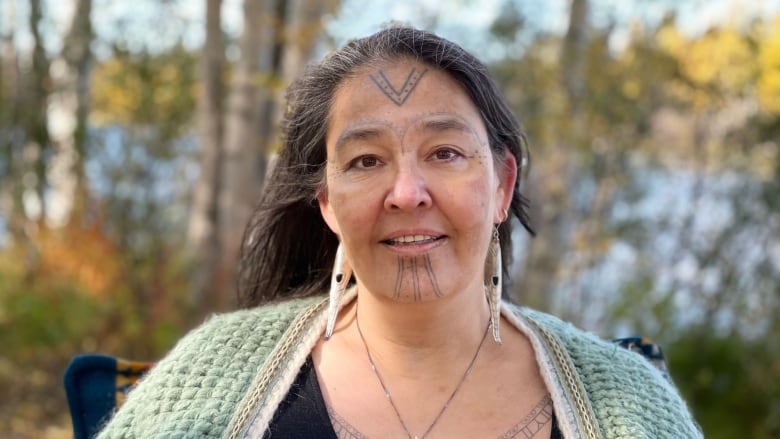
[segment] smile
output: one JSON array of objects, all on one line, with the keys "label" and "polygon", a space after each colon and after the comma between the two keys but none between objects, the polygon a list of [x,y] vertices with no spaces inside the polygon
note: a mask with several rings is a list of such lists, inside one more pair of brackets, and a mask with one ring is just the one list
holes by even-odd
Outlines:
[{"label": "smile", "polygon": [[401,236],[383,241],[385,243],[391,245],[415,245],[424,244],[432,242],[439,240],[443,238],[442,236],[420,235],[408,235],[404,236]]}]

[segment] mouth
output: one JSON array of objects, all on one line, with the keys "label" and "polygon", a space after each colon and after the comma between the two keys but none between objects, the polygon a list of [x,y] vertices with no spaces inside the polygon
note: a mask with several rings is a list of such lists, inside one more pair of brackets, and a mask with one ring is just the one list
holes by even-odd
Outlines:
[{"label": "mouth", "polygon": [[441,240],[445,238],[444,234],[439,236],[427,235],[404,235],[381,241],[385,244],[393,246],[401,246],[420,245],[432,243]]}]

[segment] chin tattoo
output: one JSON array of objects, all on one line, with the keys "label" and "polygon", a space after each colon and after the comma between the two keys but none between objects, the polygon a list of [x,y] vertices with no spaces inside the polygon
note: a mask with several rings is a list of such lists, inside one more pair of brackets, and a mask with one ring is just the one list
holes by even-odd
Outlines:
[{"label": "chin tattoo", "polygon": [[427,282],[431,290],[436,297],[443,297],[429,255],[409,257],[397,257],[397,276],[395,284],[394,299],[410,298],[417,302],[422,301],[422,293],[423,283]]}]

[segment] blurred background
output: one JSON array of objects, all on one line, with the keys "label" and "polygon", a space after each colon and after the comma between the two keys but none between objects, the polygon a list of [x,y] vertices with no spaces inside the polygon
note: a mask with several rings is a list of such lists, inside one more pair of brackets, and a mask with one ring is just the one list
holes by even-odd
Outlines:
[{"label": "blurred background", "polygon": [[527,186],[538,236],[532,240],[518,227],[508,298],[561,316],[605,338],[645,335],[664,346],[673,376],[709,438],[780,438],[780,29],[780,2],[721,0],[552,0],[544,2],[524,0],[134,0],[1,0],[0,5],[0,394],[0,438],[63,438],[72,436],[60,377],[71,355],[96,351],[139,360],[157,360],[185,333],[210,313],[235,309],[234,275],[241,233],[278,143],[278,126],[285,88],[304,66],[353,37],[365,36],[392,21],[424,27],[456,41],[488,63],[528,133],[533,155]]}]

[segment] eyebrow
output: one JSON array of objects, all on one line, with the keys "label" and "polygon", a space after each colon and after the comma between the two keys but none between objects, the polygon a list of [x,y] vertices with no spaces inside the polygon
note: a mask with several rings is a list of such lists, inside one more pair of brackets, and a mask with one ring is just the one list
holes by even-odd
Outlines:
[{"label": "eyebrow", "polygon": [[363,140],[371,140],[376,139],[384,135],[386,129],[379,127],[359,126],[357,127],[349,128],[340,134],[335,144],[335,149],[338,150],[342,148],[347,144],[354,141]]},{"label": "eyebrow", "polygon": [[464,122],[456,118],[441,118],[425,120],[422,125],[422,129],[440,132],[444,131],[455,130],[470,134],[475,134],[472,127]]},{"label": "eyebrow", "polygon": [[[349,127],[340,134],[335,143],[335,150],[338,151],[348,144],[357,141],[375,140],[384,136],[393,131],[391,127],[387,126],[383,123],[378,123],[370,122],[365,124],[358,123],[355,126]],[[440,116],[428,119],[424,119],[417,127],[411,129],[438,132],[457,131],[477,137],[477,135],[473,127],[466,122],[455,116]]]}]

